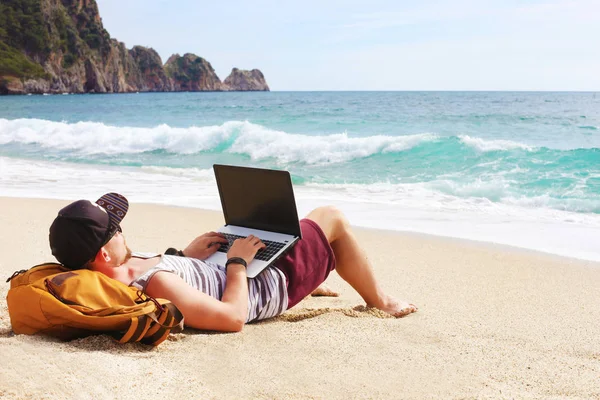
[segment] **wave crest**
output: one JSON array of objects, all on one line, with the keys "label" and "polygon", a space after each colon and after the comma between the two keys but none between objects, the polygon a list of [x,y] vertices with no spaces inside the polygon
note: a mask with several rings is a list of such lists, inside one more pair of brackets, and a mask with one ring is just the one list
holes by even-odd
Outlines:
[{"label": "wave crest", "polygon": [[346,133],[318,136],[288,133],[271,129],[245,121],[229,121],[221,125],[183,128],[174,128],[164,124],[150,128],[128,127],[116,127],[94,122],[80,122],[72,124],[35,119],[22,119],[12,120],[0,119],[0,145],[14,143],[36,145],[80,155],[145,153],[159,150],[177,154],[193,154],[210,151],[248,155],[252,160],[273,159],[281,164],[292,163],[321,164],[340,163],[381,153],[391,153],[404,151],[422,143],[437,140],[437,135],[427,133],[397,137],[380,135],[361,138],[349,137]]},{"label": "wave crest", "polygon": [[62,159],[87,159],[91,156],[111,155],[117,158],[121,155],[160,152],[178,155],[204,154],[208,153],[242,155],[254,161],[267,161],[270,165],[287,166],[294,164],[319,165],[338,164],[379,155],[397,155],[418,147],[427,147],[435,153],[462,151],[454,147],[458,142],[464,150],[482,152],[510,152],[516,150],[535,152],[546,149],[508,140],[485,139],[466,135],[450,136],[440,136],[434,133],[426,133],[393,136],[387,135],[376,135],[365,137],[351,137],[346,132],[319,136],[284,132],[245,121],[229,121],[219,125],[176,128],[164,124],[149,128],[135,127],[117,127],[95,122],[66,123],[35,119],[23,119],[9,120],[0,118],[0,146],[15,144],[28,146],[27,153],[45,152],[49,149],[55,150]]},{"label": "wave crest", "polygon": [[489,140],[473,137],[466,135],[459,135],[458,137],[462,143],[481,152],[500,151],[512,150],[519,149],[530,151],[534,151],[536,149],[534,147],[524,144],[507,140]]}]

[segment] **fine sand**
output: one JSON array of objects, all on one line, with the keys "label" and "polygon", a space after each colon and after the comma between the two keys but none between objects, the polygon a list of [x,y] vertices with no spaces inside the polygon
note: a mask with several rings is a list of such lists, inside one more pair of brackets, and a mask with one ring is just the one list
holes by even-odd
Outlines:
[{"label": "fine sand", "polygon": [[[334,273],[327,283],[341,294],[336,298],[308,298],[282,316],[265,322],[247,325],[240,334],[216,334],[187,329],[155,348],[137,344],[121,345],[106,336],[96,336],[65,343],[39,336],[12,335],[6,301],[0,303],[0,398],[68,399],[150,399],[161,398],[184,399],[304,399],[379,399],[515,398],[585,399],[600,398],[600,264],[500,246],[415,234],[356,229],[356,234],[369,255],[383,288],[392,295],[418,304],[419,312],[402,319],[389,318],[360,307],[363,300]],[[0,296],[5,299],[9,286],[4,280],[14,271],[52,260],[48,244],[48,226],[66,201],[0,198]],[[168,247],[183,247],[197,235],[217,227],[223,220],[218,212],[134,203],[122,225],[129,245],[134,251],[163,251]]]}]

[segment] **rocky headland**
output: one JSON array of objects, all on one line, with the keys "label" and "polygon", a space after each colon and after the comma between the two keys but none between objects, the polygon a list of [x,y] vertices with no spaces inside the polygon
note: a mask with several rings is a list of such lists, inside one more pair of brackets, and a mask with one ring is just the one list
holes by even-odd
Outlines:
[{"label": "rocky headland", "polygon": [[191,53],[172,55],[164,65],[156,50],[139,45],[127,50],[125,44],[111,37],[103,26],[96,0],[14,0],[0,3],[0,94],[83,93],[167,92],[190,91],[270,91],[261,71],[254,69],[250,71],[233,68],[231,74],[222,82],[208,61]]}]

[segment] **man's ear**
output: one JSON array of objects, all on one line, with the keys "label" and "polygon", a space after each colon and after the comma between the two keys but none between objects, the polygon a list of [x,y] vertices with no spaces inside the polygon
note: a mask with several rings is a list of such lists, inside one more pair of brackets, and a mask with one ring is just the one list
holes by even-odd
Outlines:
[{"label": "man's ear", "polygon": [[109,261],[111,260],[110,254],[106,251],[104,247],[102,247],[98,252],[95,257],[92,261],[88,262],[87,267],[92,270],[97,270],[100,266],[105,264]]},{"label": "man's ear", "polygon": [[108,251],[106,251],[105,247],[102,247],[99,251],[96,258],[98,259],[99,256],[100,260],[106,263],[108,263],[111,259],[111,257]]}]

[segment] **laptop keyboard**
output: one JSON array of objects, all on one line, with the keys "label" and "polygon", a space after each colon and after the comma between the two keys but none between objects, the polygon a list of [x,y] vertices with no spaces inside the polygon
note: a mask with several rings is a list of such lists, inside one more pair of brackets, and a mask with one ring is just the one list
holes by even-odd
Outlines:
[{"label": "laptop keyboard", "polygon": [[[259,250],[256,254],[255,259],[263,261],[267,261],[271,259],[271,257],[281,250],[287,243],[276,242],[260,239],[267,247]],[[244,238],[244,236],[235,235],[226,233],[220,233],[228,239],[228,244],[222,243],[218,250],[220,252],[227,253],[230,247],[236,239]]]}]

